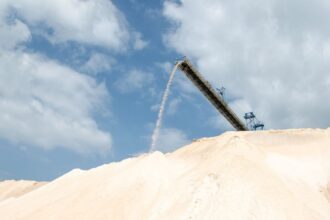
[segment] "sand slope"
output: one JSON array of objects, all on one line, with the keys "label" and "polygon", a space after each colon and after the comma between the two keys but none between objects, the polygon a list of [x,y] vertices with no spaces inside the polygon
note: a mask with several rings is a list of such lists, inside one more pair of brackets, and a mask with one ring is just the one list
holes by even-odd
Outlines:
[{"label": "sand slope", "polygon": [[287,219],[330,220],[330,212],[329,188],[330,180],[330,130],[299,129],[299,130],[252,132],[229,132],[218,137],[201,139],[170,154],[164,154],[157,152],[98,167],[88,171],[74,170],[44,186],[16,199],[0,203],[0,219],[62,219],[168,219]]},{"label": "sand slope", "polygon": [[23,180],[17,181],[11,180],[7,180],[9,181],[4,181],[0,182],[0,203],[3,201],[7,200],[5,199],[17,198],[38,188],[47,183],[45,182],[27,181]]}]

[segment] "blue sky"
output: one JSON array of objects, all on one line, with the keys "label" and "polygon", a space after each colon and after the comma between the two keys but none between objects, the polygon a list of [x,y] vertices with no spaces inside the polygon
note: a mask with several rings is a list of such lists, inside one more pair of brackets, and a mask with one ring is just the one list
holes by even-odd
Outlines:
[{"label": "blue sky", "polygon": [[[0,3],[0,158],[0,179],[22,179],[51,180],[75,168],[87,169],[143,153],[148,151],[160,101],[174,62],[184,55],[188,56],[209,81],[216,87],[226,86],[226,96],[229,103],[239,116],[252,109],[266,124],[267,129],[310,127],[328,128],[330,104],[326,103],[330,89],[329,65],[330,51],[330,32],[326,21],[330,19],[330,4],[323,0],[311,3],[307,0],[287,2],[283,0],[253,1],[240,0],[235,2],[216,0],[197,1],[191,0],[172,1],[104,0],[62,0],[56,1],[32,0],[4,1]],[[218,135],[231,128],[182,74],[178,70],[171,92],[157,148],[166,153],[197,138]]]},{"label": "blue sky", "polygon": [[[23,48],[17,49],[27,53],[40,54],[64,66],[93,78],[98,83],[104,86],[108,96],[102,99],[101,108],[95,111],[91,110],[90,117],[97,125],[100,130],[111,135],[112,140],[111,149],[104,153],[99,151],[98,147],[88,146],[91,150],[82,153],[68,146],[57,147],[61,140],[48,149],[37,143],[30,143],[30,141],[19,138],[12,140],[6,137],[2,137],[1,145],[0,174],[0,179],[26,179],[49,180],[59,176],[76,167],[86,169],[148,151],[150,143],[150,138],[156,119],[160,99],[168,79],[169,72],[176,59],[182,56],[164,43],[163,35],[170,26],[169,22],[162,16],[163,1],[144,1],[143,5],[136,1],[112,1],[125,18],[128,31],[139,33],[142,39],[147,45],[141,49],[130,48],[118,52],[111,48],[71,41],[63,43],[54,43],[38,32],[38,24],[31,25],[26,21],[31,33],[29,40],[24,43]],[[195,92],[196,99],[191,97],[185,98],[181,95],[179,85],[174,85],[169,102],[171,106],[165,116],[164,127],[169,130],[164,132],[170,139],[173,135],[173,140],[168,142],[169,146],[163,145],[163,151],[168,151],[195,138],[219,134],[221,130],[207,128],[207,123],[203,123],[205,113],[216,115],[206,101]],[[96,64],[108,66],[96,73],[92,68],[82,68],[95,53],[105,56]],[[125,83],[125,79],[129,78],[128,74],[137,74],[136,83],[129,81]],[[59,86],[66,78],[57,78]],[[16,16],[14,20],[20,18],[18,11]],[[33,130],[33,121],[29,126]],[[193,88],[188,82],[186,86]],[[37,131],[34,135],[41,135]],[[180,80],[185,80],[182,76]]]}]

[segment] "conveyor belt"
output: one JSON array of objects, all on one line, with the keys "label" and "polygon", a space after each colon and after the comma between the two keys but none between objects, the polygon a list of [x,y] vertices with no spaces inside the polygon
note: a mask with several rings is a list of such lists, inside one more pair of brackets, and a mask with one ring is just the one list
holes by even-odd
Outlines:
[{"label": "conveyor belt", "polygon": [[209,82],[205,80],[201,74],[197,71],[187,59],[183,59],[185,60],[178,62],[178,66],[193,83],[203,94],[211,103],[228,121],[236,130],[240,131],[244,131],[248,130],[247,128],[230,108],[220,95],[213,89]]}]

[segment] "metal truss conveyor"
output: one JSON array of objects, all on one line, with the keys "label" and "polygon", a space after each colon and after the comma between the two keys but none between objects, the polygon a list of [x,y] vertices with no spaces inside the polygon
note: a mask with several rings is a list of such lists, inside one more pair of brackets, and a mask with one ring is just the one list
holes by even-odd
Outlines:
[{"label": "metal truss conveyor", "polygon": [[212,87],[209,82],[205,80],[203,76],[195,69],[189,61],[188,59],[184,59],[184,60],[178,62],[177,64],[179,69],[185,73],[185,74],[193,83],[203,94],[209,101],[227,120],[236,130],[241,131],[245,131],[249,129],[245,126],[245,125],[237,116],[233,111],[223,99]]}]

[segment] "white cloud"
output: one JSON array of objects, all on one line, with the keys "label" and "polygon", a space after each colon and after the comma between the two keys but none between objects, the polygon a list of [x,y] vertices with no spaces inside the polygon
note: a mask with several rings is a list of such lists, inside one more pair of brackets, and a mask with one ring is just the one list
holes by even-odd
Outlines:
[{"label": "white cloud", "polygon": [[172,64],[169,62],[158,62],[160,63],[156,63],[157,68],[158,67],[163,71],[169,75],[172,68],[173,68],[174,64]]},{"label": "white cloud", "polygon": [[168,107],[166,108],[166,112],[168,115],[172,115],[176,113],[179,107],[182,102],[182,99],[180,97],[176,97],[172,99],[171,99],[168,104]]},{"label": "white cloud", "polygon": [[154,78],[152,74],[150,73],[141,71],[141,70],[134,69],[125,74],[119,79],[115,82],[115,86],[120,92],[125,93],[133,92],[141,89],[146,87],[148,85],[153,82]]},{"label": "white cloud", "polygon": [[2,3],[9,8],[14,9],[18,15],[24,19],[28,25],[32,27],[41,34],[45,36],[51,41],[55,43],[60,43],[70,41],[75,41],[81,43],[102,46],[119,51],[126,48],[129,38],[129,34],[127,22],[121,12],[115,7],[111,1],[107,0],[58,0],[54,1],[36,0],[20,0],[16,1],[6,1]]},{"label": "white cloud", "polygon": [[12,22],[12,24],[11,25],[7,25],[3,22],[0,19],[0,49],[12,49],[17,46],[27,41],[31,38],[31,34],[30,31],[26,25],[20,21],[16,19]]},{"label": "white cloud", "polygon": [[93,53],[85,64],[83,65],[82,70],[92,74],[96,74],[107,71],[111,70],[112,66],[115,62],[116,61],[112,58],[104,54],[100,53]]},{"label": "white cloud", "polygon": [[150,107],[151,112],[152,111],[157,112],[159,111],[160,104],[158,103],[153,105]]},{"label": "white cloud", "polygon": [[[113,6],[110,1],[42,1],[30,1],[26,0],[8,1],[0,1],[0,120],[0,139],[6,140],[19,145],[39,147],[45,149],[52,149],[58,147],[69,149],[82,153],[104,153],[111,149],[112,141],[111,134],[100,129],[93,117],[110,97],[105,86],[96,82],[96,80],[59,63],[34,53],[27,53],[24,48],[27,41],[31,39],[31,32],[41,31],[40,26],[52,29],[52,35],[47,36],[55,42],[74,41],[97,45],[102,45],[115,50],[125,44],[125,36],[117,35],[117,29],[125,32],[125,26],[121,27],[117,20],[112,16],[117,16],[116,12],[111,11]],[[111,39],[102,41],[97,30],[100,26],[109,31],[107,37]],[[20,20],[13,15],[12,10],[16,11]],[[105,10],[109,10],[110,15],[105,15]],[[114,26],[112,30],[110,27],[112,22]],[[110,68],[110,66],[103,66],[102,68]],[[98,60],[94,56],[94,63]],[[85,36],[86,32],[92,32]],[[96,16],[92,15],[97,11]],[[93,67],[90,63],[89,68]]]},{"label": "white cloud", "polygon": [[98,84],[91,78],[59,64],[37,55],[15,52],[7,52],[0,55],[0,79],[0,138],[15,143],[40,147],[46,149],[51,149],[57,147],[62,147],[82,153],[97,152],[103,153],[107,151],[111,148],[111,135],[99,129],[92,117],[93,111],[95,111],[108,96],[106,89],[102,84]]},{"label": "white cloud", "polygon": [[272,128],[301,127],[328,127],[330,123],[330,103],[325,101],[330,93],[330,65],[328,61],[330,57],[330,29],[327,22],[330,18],[330,3],[325,0],[312,1],[302,0],[287,1],[281,0],[257,1],[247,0],[229,1],[206,0],[204,1],[183,0],[178,3],[174,1],[165,1],[163,15],[173,23],[165,37],[165,43],[179,52],[192,58],[200,70],[211,82],[220,83],[226,87],[234,97],[243,98],[246,105],[256,111],[258,117],[265,122],[267,127]]},{"label": "white cloud", "polygon": [[156,150],[164,152],[170,152],[175,150],[189,143],[190,141],[187,136],[184,132],[178,129],[174,128],[162,128],[160,131],[160,132],[156,145]]},{"label": "white cloud", "polygon": [[149,42],[142,39],[142,37],[141,33],[137,32],[136,32],[133,34],[134,38],[133,48],[137,50],[139,50],[143,49],[148,46]]},{"label": "white cloud", "polygon": [[211,126],[212,128],[219,129],[221,131],[225,130],[226,131],[230,131],[234,130],[230,123],[223,117],[218,114],[218,115],[213,116],[208,119],[207,121],[207,125]]}]

